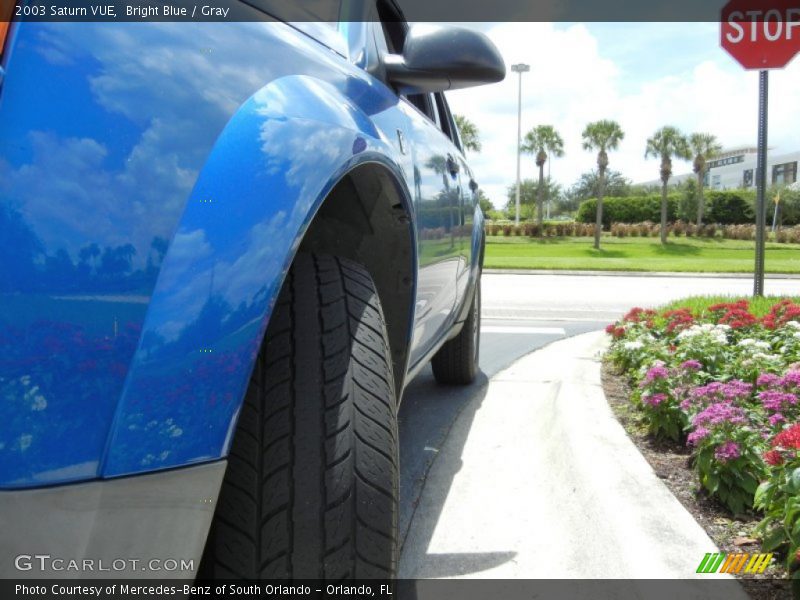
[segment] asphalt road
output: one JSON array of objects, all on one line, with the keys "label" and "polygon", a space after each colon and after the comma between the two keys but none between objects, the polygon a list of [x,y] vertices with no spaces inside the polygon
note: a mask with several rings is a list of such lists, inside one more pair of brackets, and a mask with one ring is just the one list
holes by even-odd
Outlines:
[{"label": "asphalt road", "polygon": [[[399,416],[401,465],[400,490],[400,536],[403,543],[425,483],[425,479],[457,416],[470,402],[484,396],[489,378],[523,356],[556,340],[599,329],[619,318],[633,306],[656,306],[681,297],[702,294],[750,294],[753,280],[746,278],[675,277],[572,275],[487,274],[483,276],[482,299],[483,304],[480,365],[482,371],[474,385],[465,388],[437,386],[429,366],[406,389]],[[800,280],[769,280],[765,284],[766,293],[776,295],[800,294]]]}]

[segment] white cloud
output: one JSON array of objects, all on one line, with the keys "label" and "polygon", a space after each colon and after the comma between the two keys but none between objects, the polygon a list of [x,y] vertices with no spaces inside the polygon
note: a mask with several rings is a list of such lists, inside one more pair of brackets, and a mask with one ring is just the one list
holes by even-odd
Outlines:
[{"label": "white cloud", "polygon": [[[479,127],[484,151],[469,158],[477,179],[497,207],[505,204],[507,187],[515,181],[518,74],[510,72],[510,65],[519,61],[531,65],[531,72],[523,74],[522,134],[538,124],[553,124],[565,140],[565,157],[551,162],[551,176],[565,186],[573,184],[580,174],[594,167],[594,155],[581,149],[581,133],[586,123],[605,117],[619,121],[627,136],[619,149],[611,155],[611,167],[636,182],[658,178],[658,161],[644,159],[645,140],[659,127],[671,123],[685,132],[706,131],[715,134],[725,147],[755,144],[757,120],[757,74],[744,71],[718,44],[716,25],[705,23],[673,24],[596,24],[506,23],[490,28],[487,32],[507,62],[508,74],[504,83],[447,94],[453,111],[468,117]],[[800,148],[795,106],[800,95],[800,59],[785,69],[771,74],[770,111],[770,145],[778,152],[789,152]],[[522,155],[522,177],[537,177],[536,169],[531,156]],[[675,173],[690,172],[689,163],[675,162]]]}]

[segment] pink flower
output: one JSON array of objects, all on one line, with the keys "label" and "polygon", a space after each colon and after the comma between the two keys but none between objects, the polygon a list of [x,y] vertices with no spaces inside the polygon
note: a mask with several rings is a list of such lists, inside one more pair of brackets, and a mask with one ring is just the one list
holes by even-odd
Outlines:
[{"label": "pink flower", "polygon": [[718,447],[715,451],[715,458],[722,462],[726,462],[730,460],[738,458],[740,454],[739,446],[736,442],[728,441]]},{"label": "pink flower", "polygon": [[776,384],[780,379],[778,376],[770,373],[764,373],[759,375],[757,379],[757,387],[770,387]]},{"label": "pink flower", "polygon": [[699,361],[692,359],[683,362],[681,365],[682,369],[698,371],[702,369],[702,365]]},{"label": "pink flower", "polygon": [[787,406],[792,406],[797,404],[798,399],[794,394],[782,392],[775,390],[766,390],[759,393],[758,397],[761,401],[764,408],[772,412],[776,412]]},{"label": "pink flower", "polygon": [[651,406],[657,406],[663,402],[667,399],[667,395],[663,393],[658,393],[656,394],[643,396],[642,401]]},{"label": "pink flower", "polygon": [[787,387],[791,387],[800,388],[800,371],[796,370],[790,370],[780,381],[780,385]]},{"label": "pink flower", "polygon": [[693,432],[688,435],[687,440],[687,444],[691,446],[695,446],[709,435],[709,430],[701,426],[696,428]]},{"label": "pink flower", "polygon": [[666,367],[660,364],[650,368],[645,375],[644,384],[650,383],[658,379],[668,379],[669,373]]},{"label": "pink flower", "polygon": [[746,422],[744,411],[740,408],[726,403],[716,403],[709,406],[693,418],[692,424],[696,426],[705,425],[716,425],[724,423],[739,424]]},{"label": "pink flower", "polygon": [[784,421],[785,421],[785,419],[782,414],[778,413],[775,413],[768,418],[769,422],[772,426],[775,426],[780,423]]}]

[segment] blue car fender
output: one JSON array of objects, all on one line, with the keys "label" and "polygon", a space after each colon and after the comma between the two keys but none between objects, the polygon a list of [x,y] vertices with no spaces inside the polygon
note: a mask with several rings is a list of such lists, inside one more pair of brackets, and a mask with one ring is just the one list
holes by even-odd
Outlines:
[{"label": "blue car fender", "polygon": [[[401,116],[394,108],[397,100],[384,87],[371,84],[367,78],[348,78],[343,89],[310,76],[294,75],[276,79],[257,92],[236,111],[216,142],[196,182],[164,260],[146,314],[139,343],[129,369],[108,437],[100,471],[101,477],[112,477],[218,459],[226,455],[244,393],[281,285],[308,228],[326,197],[343,176],[363,164],[380,164],[397,184],[405,212],[412,213],[405,160],[374,123],[377,115],[388,123]],[[417,248],[412,227],[408,227],[410,248]]]}]

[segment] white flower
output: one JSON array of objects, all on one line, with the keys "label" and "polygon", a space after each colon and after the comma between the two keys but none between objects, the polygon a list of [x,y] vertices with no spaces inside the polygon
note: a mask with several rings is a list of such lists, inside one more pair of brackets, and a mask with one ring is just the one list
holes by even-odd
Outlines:
[{"label": "white flower", "polygon": [[623,344],[623,348],[627,350],[638,350],[644,347],[644,343],[635,339],[634,341],[628,341]]},{"label": "white flower", "polygon": [[800,322],[792,320],[786,323],[786,327],[789,327],[795,329],[800,329]]},{"label": "white flower", "polygon": [[747,338],[739,341],[737,345],[740,346],[745,347],[754,345],[757,342],[753,339],[751,338]]}]

